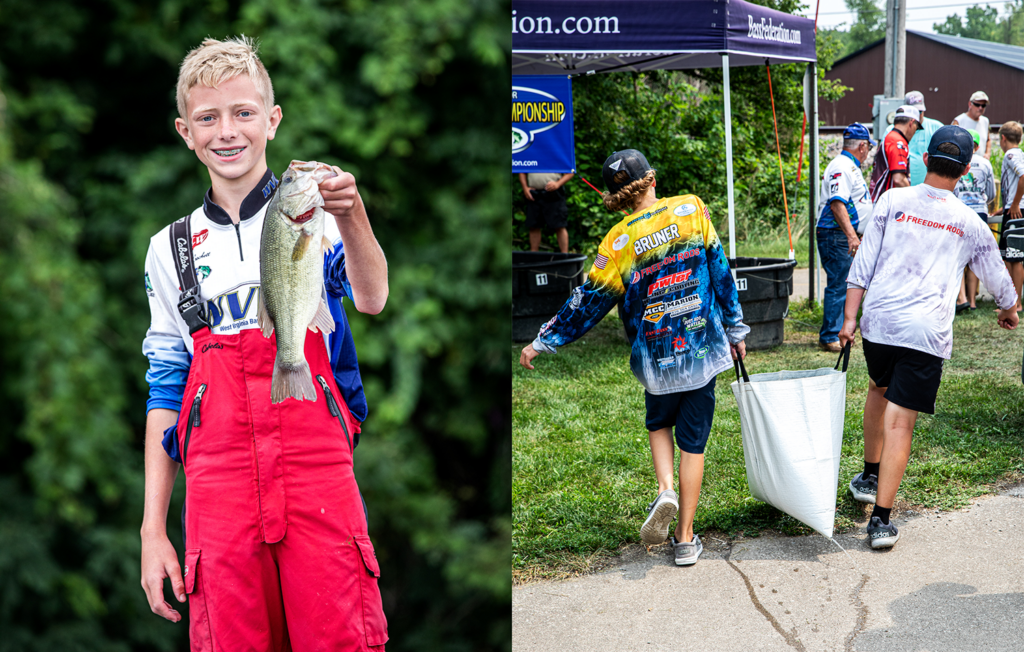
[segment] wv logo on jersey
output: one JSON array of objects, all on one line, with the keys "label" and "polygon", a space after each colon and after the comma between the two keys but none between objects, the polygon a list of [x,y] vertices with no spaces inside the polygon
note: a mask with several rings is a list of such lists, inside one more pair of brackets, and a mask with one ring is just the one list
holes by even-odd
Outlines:
[{"label": "wv logo on jersey", "polygon": [[256,313],[259,302],[260,285],[249,285],[240,287],[207,301],[207,314],[210,325],[219,334],[252,326],[255,327],[257,322]]}]

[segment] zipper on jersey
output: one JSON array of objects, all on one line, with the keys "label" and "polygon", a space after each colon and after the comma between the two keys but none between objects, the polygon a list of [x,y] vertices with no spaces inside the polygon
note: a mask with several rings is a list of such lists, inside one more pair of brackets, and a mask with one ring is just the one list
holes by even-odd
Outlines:
[{"label": "zipper on jersey", "polygon": [[240,233],[240,223],[234,223],[234,227],[235,229],[238,242],[240,256],[240,260],[244,261],[244,258]]},{"label": "zipper on jersey", "polygon": [[316,377],[324,391],[327,401],[328,408],[331,415],[337,418],[342,428],[350,447],[350,451],[354,450],[351,438],[339,407],[326,381],[323,376],[318,374]]},{"label": "zipper on jersey", "polygon": [[182,465],[185,463],[193,426],[198,428],[201,424],[200,411],[202,398],[207,388],[205,383],[200,386],[196,395],[193,401],[188,420],[186,434],[182,454]]}]

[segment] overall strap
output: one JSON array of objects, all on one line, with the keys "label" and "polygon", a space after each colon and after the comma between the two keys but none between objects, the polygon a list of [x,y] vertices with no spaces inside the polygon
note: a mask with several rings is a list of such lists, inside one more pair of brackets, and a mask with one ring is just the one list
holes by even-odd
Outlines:
[{"label": "overall strap", "polygon": [[190,216],[186,216],[172,223],[170,231],[170,241],[177,276],[181,293],[178,304],[178,311],[188,326],[190,335],[208,325],[203,305],[199,298],[199,286],[194,263],[192,247],[191,222]]}]

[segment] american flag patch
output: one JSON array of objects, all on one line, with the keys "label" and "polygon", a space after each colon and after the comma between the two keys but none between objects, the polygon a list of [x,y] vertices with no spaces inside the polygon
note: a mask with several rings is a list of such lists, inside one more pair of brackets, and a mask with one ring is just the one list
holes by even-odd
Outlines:
[{"label": "american flag patch", "polygon": [[709,210],[708,210],[707,206],[704,206],[703,212],[705,217],[708,221],[711,221],[710,216]]},{"label": "american flag patch", "polygon": [[594,264],[596,268],[604,270],[609,260],[609,258],[599,253],[596,257]]}]

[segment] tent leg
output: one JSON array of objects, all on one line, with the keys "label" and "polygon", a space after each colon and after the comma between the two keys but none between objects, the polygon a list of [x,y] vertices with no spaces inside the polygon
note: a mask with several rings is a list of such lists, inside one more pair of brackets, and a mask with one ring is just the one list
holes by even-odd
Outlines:
[{"label": "tent leg", "polygon": [[[729,259],[736,259],[735,240],[735,218],[734,195],[733,166],[732,140],[731,127],[731,107],[729,61],[729,54],[722,54],[724,99],[725,135],[726,156],[727,188],[729,239]],[[733,272],[734,281],[737,275],[734,267]]]},{"label": "tent leg", "polygon": [[809,185],[809,222],[808,237],[809,247],[808,270],[808,303],[813,306],[816,296],[816,252],[815,231],[818,205],[819,182],[818,139],[819,135],[816,64],[812,62],[808,64],[804,82],[807,91],[805,95],[810,105],[808,113],[811,124],[810,135],[810,147],[808,148],[809,170],[807,181]]}]

